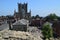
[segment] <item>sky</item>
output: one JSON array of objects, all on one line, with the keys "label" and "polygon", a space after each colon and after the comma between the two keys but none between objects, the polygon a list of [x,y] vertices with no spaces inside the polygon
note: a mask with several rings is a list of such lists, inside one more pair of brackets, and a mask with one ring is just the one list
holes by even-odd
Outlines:
[{"label": "sky", "polygon": [[50,13],[54,13],[59,16],[60,16],[60,0],[0,0],[0,16],[5,15],[3,16],[9,15],[13,15],[14,13],[15,8],[17,12],[18,10],[18,3],[23,3],[21,4],[25,3],[28,3],[28,13],[31,9],[31,15],[33,16],[37,15],[45,17],[46,16],[50,14]]}]

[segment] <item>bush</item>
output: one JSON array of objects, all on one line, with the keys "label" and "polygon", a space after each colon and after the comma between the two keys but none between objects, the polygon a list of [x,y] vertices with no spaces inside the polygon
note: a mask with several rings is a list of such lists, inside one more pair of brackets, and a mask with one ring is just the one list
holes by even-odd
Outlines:
[{"label": "bush", "polygon": [[47,22],[43,25],[42,32],[42,33],[45,39],[48,38],[49,40],[52,36],[53,38],[53,35],[52,28],[49,22]]}]

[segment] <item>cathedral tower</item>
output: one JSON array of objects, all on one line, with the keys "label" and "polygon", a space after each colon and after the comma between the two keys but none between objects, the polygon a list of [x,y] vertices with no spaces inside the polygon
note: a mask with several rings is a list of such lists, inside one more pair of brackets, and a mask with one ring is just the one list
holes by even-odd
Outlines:
[{"label": "cathedral tower", "polygon": [[22,3],[18,3],[18,14],[17,14],[20,19],[24,19],[22,18],[27,19],[29,19],[29,17],[31,14],[31,12],[28,13],[27,8],[27,3],[21,4]]}]

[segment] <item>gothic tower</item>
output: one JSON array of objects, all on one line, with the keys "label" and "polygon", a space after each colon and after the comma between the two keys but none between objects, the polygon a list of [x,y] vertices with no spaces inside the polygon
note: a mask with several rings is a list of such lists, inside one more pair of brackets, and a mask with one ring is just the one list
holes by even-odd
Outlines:
[{"label": "gothic tower", "polygon": [[27,3],[21,4],[23,3],[18,3],[18,14],[17,14],[20,19],[24,19],[22,18],[27,19],[29,19],[31,15],[31,12],[28,13],[27,8]]},{"label": "gothic tower", "polygon": [[22,3],[19,4],[18,2],[18,11],[21,17],[21,18],[25,18],[27,11],[27,3],[21,4]]}]

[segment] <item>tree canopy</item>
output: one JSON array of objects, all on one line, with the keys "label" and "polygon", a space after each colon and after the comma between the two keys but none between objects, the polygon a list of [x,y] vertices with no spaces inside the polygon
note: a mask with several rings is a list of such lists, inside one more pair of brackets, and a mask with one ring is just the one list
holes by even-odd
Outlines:
[{"label": "tree canopy", "polygon": [[49,22],[47,22],[43,25],[42,32],[42,33],[45,39],[47,38],[50,39],[48,38],[53,37],[53,33],[52,28]]},{"label": "tree canopy", "polygon": [[54,13],[52,13],[50,14],[44,18],[47,20],[58,20],[58,16]]}]

